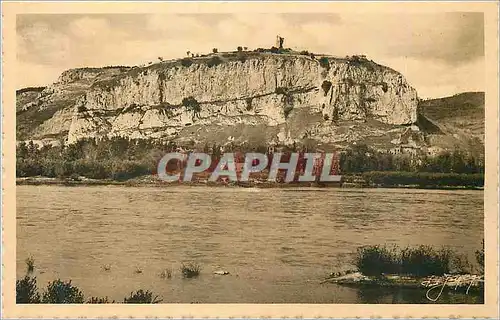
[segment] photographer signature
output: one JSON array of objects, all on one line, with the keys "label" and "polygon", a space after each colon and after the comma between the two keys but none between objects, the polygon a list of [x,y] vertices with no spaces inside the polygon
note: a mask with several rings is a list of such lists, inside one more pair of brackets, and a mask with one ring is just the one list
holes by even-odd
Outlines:
[{"label": "photographer signature", "polygon": [[[479,282],[482,281],[482,277],[477,275],[445,275],[443,280],[443,277],[432,277],[425,280],[420,284],[428,289],[426,293],[426,298],[429,300],[434,302],[438,300],[442,294],[445,287],[454,287],[455,291],[460,287],[462,287],[468,284],[466,292],[467,295],[470,289],[474,285],[478,285]],[[436,296],[432,297],[438,288],[439,290]]]}]

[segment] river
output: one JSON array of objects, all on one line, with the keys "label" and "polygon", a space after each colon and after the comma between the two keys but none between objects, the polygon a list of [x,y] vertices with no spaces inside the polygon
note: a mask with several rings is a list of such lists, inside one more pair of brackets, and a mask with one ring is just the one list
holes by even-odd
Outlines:
[{"label": "river", "polygon": [[[379,244],[448,246],[467,255],[474,262],[474,251],[480,248],[483,235],[483,191],[395,189],[270,189],[215,187],[169,187],[165,188],[110,186],[17,186],[17,276],[22,277],[26,269],[24,262],[29,255],[34,257],[38,282],[43,286],[53,279],[72,280],[87,296],[105,296],[120,301],[132,291],[140,289],[151,290],[167,303],[425,303],[425,292],[358,289],[320,283],[329,273],[353,269],[352,257],[358,246]],[[199,278],[185,279],[181,278],[180,265],[184,262],[198,263],[202,269]],[[468,294],[444,294],[439,303],[474,303],[478,300]],[[172,279],[166,279],[159,276],[164,269],[172,269]],[[231,273],[224,276],[213,274],[219,269]]]}]

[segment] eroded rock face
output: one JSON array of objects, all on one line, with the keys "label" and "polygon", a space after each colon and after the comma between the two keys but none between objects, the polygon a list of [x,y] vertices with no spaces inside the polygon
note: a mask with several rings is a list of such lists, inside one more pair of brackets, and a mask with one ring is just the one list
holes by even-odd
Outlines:
[{"label": "eroded rock face", "polygon": [[354,136],[346,133],[342,123],[355,121],[357,127],[368,121],[390,126],[412,124],[417,120],[417,93],[398,72],[363,58],[342,59],[330,57],[313,58],[300,55],[245,52],[243,56],[239,54],[227,53],[200,58],[167,61],[143,67],[86,68],[69,70],[63,73],[56,83],[37,93],[18,95],[18,127],[23,127],[22,138],[67,137],[69,144],[87,137],[114,136],[123,136],[131,138],[175,138],[192,128],[235,128],[233,135],[241,131],[243,126],[263,128],[267,133],[278,132],[273,143],[290,142],[306,138],[321,141],[337,141],[348,134],[350,142]]},{"label": "eroded rock face", "polygon": [[[155,138],[175,135],[182,128],[195,124],[207,124],[264,123],[270,126],[275,126],[286,122],[290,114],[302,108],[309,108],[311,113],[320,112],[323,116],[323,121],[361,120],[374,119],[387,124],[410,124],[415,122],[417,117],[417,93],[398,72],[364,59],[356,60],[328,58],[319,60],[304,56],[261,54],[244,60],[222,58],[217,65],[209,65],[206,59],[200,59],[189,65],[172,62],[165,62],[141,68],[137,67],[107,80],[95,82],[85,94],[77,101],[68,137],[69,143],[85,137],[122,135],[134,138]],[[191,98],[195,105],[187,105],[186,98]]]}]

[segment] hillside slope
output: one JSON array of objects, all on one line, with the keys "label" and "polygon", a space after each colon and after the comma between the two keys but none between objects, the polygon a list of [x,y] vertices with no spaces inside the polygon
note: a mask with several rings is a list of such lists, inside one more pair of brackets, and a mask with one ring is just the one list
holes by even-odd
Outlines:
[{"label": "hillside slope", "polygon": [[445,131],[449,133],[456,133],[463,132],[483,140],[484,142],[485,106],[485,97],[484,92],[465,92],[449,97],[427,100],[419,103],[420,113],[437,124]]},{"label": "hillside slope", "polygon": [[419,113],[421,114],[438,126],[442,134],[431,134],[428,138],[430,144],[445,149],[451,149],[457,146],[462,148],[474,154],[484,154],[485,120],[485,107],[484,92],[465,92],[453,96],[436,99],[421,101],[419,105]]}]

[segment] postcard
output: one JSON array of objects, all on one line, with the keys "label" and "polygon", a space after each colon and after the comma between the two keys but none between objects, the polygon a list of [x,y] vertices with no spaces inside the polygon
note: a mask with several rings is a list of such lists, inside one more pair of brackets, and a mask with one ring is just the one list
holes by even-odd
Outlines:
[{"label": "postcard", "polygon": [[2,315],[6,318],[103,317],[130,318],[325,317],[445,317],[498,317],[498,2],[2,2]]}]

